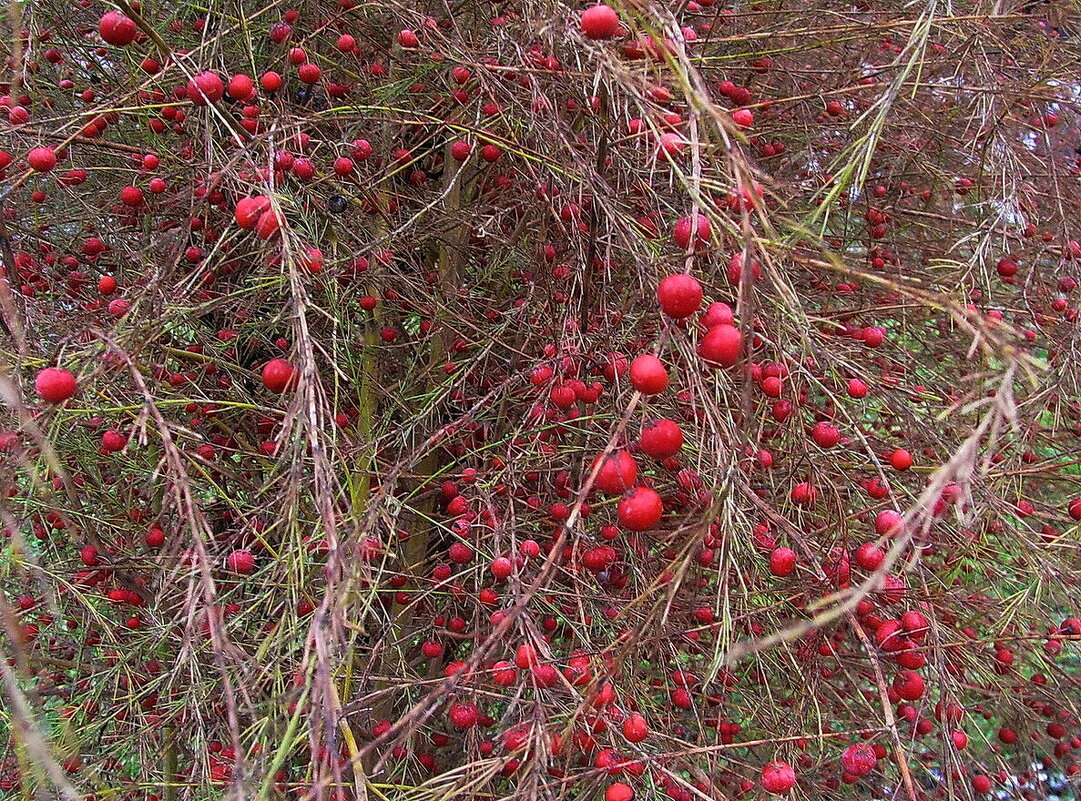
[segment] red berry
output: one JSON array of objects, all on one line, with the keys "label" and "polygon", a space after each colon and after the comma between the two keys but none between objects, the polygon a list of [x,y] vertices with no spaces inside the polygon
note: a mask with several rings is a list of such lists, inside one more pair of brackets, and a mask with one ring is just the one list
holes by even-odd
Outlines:
[{"label": "red berry", "polygon": [[922,677],[918,674],[910,670],[904,670],[894,679],[893,688],[902,699],[910,701],[915,701],[923,696],[925,689],[925,683]]},{"label": "red berry", "polygon": [[215,72],[205,71],[194,76],[187,85],[187,97],[195,106],[203,106],[221,100],[226,89],[221,79]]},{"label": "red berry", "polygon": [[865,542],[858,547],[855,553],[855,559],[858,565],[865,570],[872,571],[876,570],[882,563],[887,553],[880,547],[872,542]]},{"label": "red berry", "polygon": [[34,170],[38,172],[49,172],[57,165],[57,158],[53,148],[42,146],[31,149],[27,157],[28,164]]},{"label": "red berry", "polygon": [[35,388],[38,395],[48,403],[60,403],[70,398],[75,394],[77,386],[75,376],[68,371],[61,368],[49,367],[39,372],[35,381]]},{"label": "red berry", "polygon": [[633,801],[634,797],[634,791],[629,785],[621,782],[617,782],[607,787],[605,793],[605,801]]},{"label": "red berry", "polygon": [[672,420],[661,418],[649,424],[643,428],[639,440],[639,444],[643,452],[655,459],[665,459],[674,455],[679,452],[683,444],[683,432],[679,425]]},{"label": "red berry", "polygon": [[776,576],[783,577],[791,575],[794,572],[797,559],[797,555],[792,549],[786,548],[777,548],[771,552],[769,562],[771,573]]},{"label": "red berry", "polygon": [[464,161],[469,158],[472,151],[472,146],[467,142],[463,140],[459,140],[452,143],[450,150],[452,158],[458,161]]},{"label": "red berry", "polygon": [[227,565],[229,569],[235,572],[245,574],[251,573],[254,569],[255,565],[255,559],[252,553],[247,550],[236,550],[227,555]]},{"label": "red berry", "polygon": [[451,705],[448,713],[448,717],[453,725],[460,730],[464,730],[472,727],[477,724],[479,717],[479,713],[475,704],[469,703],[456,703]]},{"label": "red berry", "polygon": [[270,92],[274,92],[279,90],[283,84],[283,80],[280,74],[274,71],[266,71],[260,78],[260,85],[263,90]]},{"label": "red berry", "polygon": [[144,196],[142,190],[134,186],[128,186],[121,189],[120,195],[120,199],[123,204],[132,207],[137,207],[143,204]]},{"label": "red berry", "polygon": [[249,76],[243,73],[239,73],[232,76],[227,86],[226,90],[230,98],[240,101],[244,101],[250,99],[254,94],[254,80]]},{"label": "red berry", "polygon": [[874,526],[876,532],[879,536],[896,535],[900,534],[904,530],[905,522],[904,518],[898,511],[886,509],[880,512],[876,515]]},{"label": "red berry", "polygon": [[124,435],[116,431],[109,430],[103,433],[101,440],[101,445],[103,450],[109,452],[118,452],[124,449],[127,444],[128,440]]},{"label": "red berry", "polygon": [[105,13],[99,20],[98,31],[102,39],[109,44],[116,46],[126,46],[134,41],[136,34],[136,25],[134,21],[123,13],[114,10]]},{"label": "red berry", "polygon": [[857,743],[847,747],[843,752],[841,759],[842,767],[845,772],[857,777],[865,776],[875,768],[877,760],[873,747],[867,743]]},{"label": "red berry", "polygon": [[886,334],[885,328],[877,327],[869,327],[862,332],[862,338],[865,344],[871,348],[878,348],[884,343]]},{"label": "red berry", "polygon": [[517,647],[514,659],[514,662],[517,667],[524,670],[539,664],[539,657],[535,647],[529,644],[522,644]]},{"label": "red berry", "polygon": [[272,392],[281,393],[295,383],[295,370],[292,364],[284,359],[275,358],[265,364],[262,371],[262,381],[265,387]]},{"label": "red berry", "polygon": [[663,278],[657,287],[657,298],[663,312],[670,317],[680,319],[688,317],[695,313],[700,308],[703,297],[703,290],[701,284],[693,276],[683,273],[679,273]]},{"label": "red berry", "polygon": [[811,437],[820,448],[827,449],[836,446],[840,441],[841,436],[836,427],[825,421],[820,421],[811,429]]},{"label": "red berry", "polygon": [[[731,285],[738,286],[743,279],[743,270],[744,258],[742,252],[735,252],[730,255],[727,273],[727,277]],[[761,265],[755,260],[750,259],[750,278],[755,282],[761,279],[762,273]]]},{"label": "red berry", "polygon": [[439,643],[434,641],[425,641],[421,647],[422,654],[429,659],[439,658],[443,654],[444,650],[443,646]]},{"label": "red berry", "polygon": [[817,489],[809,482],[802,482],[795,485],[791,491],[790,496],[793,502],[802,506],[809,506],[814,504],[817,496]]},{"label": "red berry", "polygon": [[667,371],[660,359],[650,354],[641,354],[630,365],[630,380],[634,388],[646,395],[656,395],[663,391],[668,385],[669,380]]},{"label": "red berry", "polygon": [[624,721],[622,728],[623,733],[627,740],[631,742],[637,743],[645,740],[649,732],[647,721],[643,715],[639,713],[631,713]]},{"label": "red berry", "polygon": [[618,14],[610,7],[604,4],[597,4],[582,12],[580,20],[581,30],[588,39],[597,40],[612,38],[620,31],[620,25]]},{"label": "red berry", "polygon": [[707,330],[718,325],[733,325],[735,320],[733,311],[728,304],[720,302],[712,302],[698,320]]},{"label": "red berry", "polygon": [[907,450],[901,449],[896,449],[890,456],[890,463],[894,470],[901,471],[907,470],[913,464],[913,459],[911,455]]},{"label": "red berry", "polygon": [[647,487],[639,486],[633,489],[620,500],[617,509],[617,514],[620,524],[633,531],[647,531],[655,527],[663,513],[663,507],[661,499],[657,492]]},{"label": "red berry", "polygon": [[595,468],[598,461],[604,457],[604,462],[594,482],[594,486],[602,492],[614,495],[620,494],[633,486],[637,478],[637,464],[633,456],[625,450],[617,450],[605,457],[599,456],[594,460],[593,467]]},{"label": "red berry", "polygon": [[283,218],[279,212],[272,208],[263,212],[259,217],[255,229],[258,236],[262,239],[267,240],[274,236],[279,230],[283,222]]},{"label": "red berry", "polygon": [[[712,233],[711,224],[708,217],[697,213],[693,222],[691,216],[685,216],[678,219],[673,228],[673,238],[678,247],[682,250],[697,250],[699,245],[710,241]],[[694,243],[692,246],[692,232],[694,236]]]},{"label": "red berry", "polygon": [[317,274],[322,272],[325,260],[324,255],[320,249],[313,246],[308,246],[299,260],[298,265],[305,271],[311,274]]},{"label": "red berry", "polygon": [[264,195],[242,198],[237,203],[235,209],[235,220],[242,229],[254,229],[258,223],[260,216],[270,208],[270,199]]},{"label": "red berry", "polygon": [[81,560],[86,567],[94,567],[100,565],[99,553],[98,549],[92,544],[88,544],[81,549],[80,556]]},{"label": "red berry", "polygon": [[794,769],[788,763],[781,761],[772,761],[763,768],[761,782],[763,789],[770,793],[777,794],[786,793],[794,787],[796,780]]},{"label": "red berry", "polygon": [[849,380],[847,387],[847,392],[851,398],[864,398],[868,392],[868,386],[862,379],[854,378]]},{"label": "red berry", "polygon": [[736,364],[742,354],[742,335],[738,329],[728,324],[718,324],[709,329],[700,342],[698,348],[698,352],[702,359],[712,366],[731,367]]}]

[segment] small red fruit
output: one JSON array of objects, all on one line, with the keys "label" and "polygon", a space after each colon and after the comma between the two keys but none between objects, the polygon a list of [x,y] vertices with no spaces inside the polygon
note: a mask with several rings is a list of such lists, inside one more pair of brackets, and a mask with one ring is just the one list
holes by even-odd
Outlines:
[{"label": "small red fruit", "polygon": [[790,575],[794,572],[797,559],[797,555],[792,549],[786,548],[777,548],[771,552],[769,561],[771,573],[775,576],[781,577],[785,577]]},{"label": "small red fruit", "polygon": [[643,428],[639,440],[639,444],[643,452],[655,459],[665,459],[675,455],[682,447],[684,439],[682,430],[678,424],[669,419],[661,418],[649,424]]},{"label": "small red fruit", "polygon": [[618,14],[610,7],[602,3],[588,8],[581,14],[580,23],[581,29],[587,38],[594,40],[599,40],[612,38],[619,32],[620,26]]},{"label": "small red fruit", "polygon": [[868,392],[868,386],[863,380],[856,378],[848,380],[847,388],[847,392],[851,398],[862,398],[866,396]]},{"label": "small red fruit", "polygon": [[295,370],[292,364],[284,359],[275,358],[265,364],[262,371],[262,382],[267,389],[276,393],[281,393],[295,383]]},{"label": "small red fruit", "polygon": [[460,162],[468,159],[472,151],[472,146],[467,142],[463,140],[459,140],[452,143],[450,150],[453,159]]},{"label": "small red fruit", "polygon": [[893,687],[902,700],[915,701],[923,696],[925,689],[925,683],[922,677],[918,674],[910,670],[904,670],[894,678]]},{"label": "small red fruit", "polygon": [[274,71],[266,71],[260,78],[260,85],[263,90],[270,92],[274,92],[280,89],[283,84],[282,76],[278,73]]},{"label": "small red fruit", "polygon": [[894,470],[901,471],[907,470],[913,464],[913,458],[907,450],[901,449],[896,449],[890,456],[890,463]]},{"label": "small red fruit", "polygon": [[885,551],[873,542],[865,542],[858,547],[855,552],[855,560],[859,566],[865,570],[872,571],[877,570],[884,560],[886,555]]},{"label": "small red fruit", "polygon": [[843,770],[847,773],[857,777],[865,776],[875,768],[877,760],[873,747],[867,743],[857,743],[847,747],[842,754],[841,761]]},{"label": "small red fruit", "polygon": [[622,728],[623,733],[627,740],[631,742],[637,743],[645,740],[649,733],[648,724],[644,716],[639,713],[633,713],[625,719]]},{"label": "small red fruit", "polygon": [[530,644],[522,644],[517,647],[514,659],[514,662],[517,667],[524,670],[540,664],[538,655],[535,647]]},{"label": "small red fruit", "polygon": [[[731,285],[736,286],[740,285],[743,279],[743,275],[744,257],[742,252],[735,252],[730,255],[728,266],[727,277]],[[762,269],[758,261],[751,259],[749,276],[753,282],[758,282],[762,276]]]},{"label": "small red fruit", "polygon": [[617,514],[620,524],[626,528],[638,532],[647,531],[655,527],[660,520],[663,513],[663,507],[661,499],[657,492],[647,487],[639,486],[633,489],[620,500],[617,509]]},{"label": "small red fruit", "polygon": [[829,449],[837,445],[840,441],[841,436],[836,427],[825,421],[820,421],[812,428],[811,433],[812,438],[818,446],[824,449]]},{"label": "small red fruit", "polygon": [[312,246],[308,246],[299,260],[298,265],[300,268],[310,274],[317,274],[322,272],[325,260],[324,254],[319,248]]},{"label": "small red fruit", "polygon": [[244,101],[250,99],[254,94],[254,80],[249,76],[242,73],[237,73],[231,77],[226,90],[230,98],[240,101]]},{"label": "small red fruit", "polygon": [[752,126],[754,121],[753,113],[747,109],[739,109],[732,113],[732,119],[740,128],[748,128]]},{"label": "small red fruit", "polygon": [[144,198],[142,190],[134,186],[127,186],[121,189],[120,196],[121,201],[124,205],[132,207],[137,207],[143,204]]},{"label": "small red fruit", "polygon": [[81,560],[86,567],[95,567],[100,564],[99,551],[94,545],[88,544],[81,549],[80,556]]},{"label": "small red fruit", "polygon": [[733,311],[728,304],[721,302],[712,302],[699,319],[702,326],[708,330],[718,325],[733,325],[735,320]]},{"label": "small red fruit", "polygon": [[792,489],[790,495],[793,502],[801,506],[810,506],[814,504],[817,496],[817,491],[813,484],[809,482],[802,482],[795,485]]},{"label": "small red fruit", "polygon": [[39,372],[35,381],[35,388],[38,395],[48,403],[60,403],[69,399],[75,394],[77,386],[75,376],[68,371],[61,368],[49,367]]},{"label": "small red fruit", "polygon": [[247,230],[254,229],[258,223],[261,215],[270,208],[270,200],[265,194],[252,197],[246,197],[239,200],[235,208],[235,220],[240,227]]},{"label": "small red fruit", "polygon": [[225,86],[221,79],[215,72],[205,71],[194,76],[187,85],[187,97],[195,106],[204,106],[210,103],[215,103],[223,98]]},{"label": "small red fruit", "polygon": [[260,215],[255,229],[258,236],[262,239],[267,240],[274,236],[280,229],[284,221],[282,215],[273,208],[269,208]]},{"label": "small red fruit", "polygon": [[777,760],[769,763],[763,768],[761,782],[763,789],[770,793],[775,794],[787,793],[795,786],[796,778],[793,767],[786,762]]},{"label": "small red fruit", "polygon": [[128,441],[127,437],[116,431],[110,430],[103,433],[101,440],[101,444],[102,450],[112,453],[118,452],[124,449]]},{"label": "small red fruit", "polygon": [[594,486],[601,491],[613,495],[621,494],[635,484],[637,477],[637,464],[633,456],[625,450],[617,450],[605,457],[599,456],[594,460],[593,468],[601,458],[606,458],[594,482]]},{"label": "small red fruit", "polygon": [[702,359],[712,366],[731,367],[739,361],[742,351],[742,335],[738,329],[728,324],[718,324],[709,329],[699,344],[698,352]]},{"label": "small red fruit", "polygon": [[893,536],[898,535],[903,532],[905,524],[904,517],[898,511],[888,509],[880,512],[876,515],[874,526],[876,533],[880,536],[884,536],[889,535]]},{"label": "small red fruit", "polygon": [[38,172],[49,172],[57,165],[57,158],[53,148],[42,146],[31,149],[28,154],[27,159],[29,166],[34,170]]},{"label": "small red fruit", "polygon": [[657,298],[663,312],[670,317],[677,319],[682,319],[690,316],[700,309],[703,297],[703,290],[701,284],[691,275],[680,273],[665,277],[659,284],[657,290]]},{"label": "small red fruit", "polygon": [[255,559],[252,553],[247,550],[236,550],[227,555],[227,565],[229,569],[235,572],[245,574],[251,573],[254,569],[255,565]]},{"label": "small red fruit", "polygon": [[475,704],[469,703],[456,703],[451,705],[448,713],[448,717],[453,725],[459,730],[463,730],[471,728],[477,724],[479,717],[479,713]]},{"label": "small red fruit", "polygon": [[667,371],[660,359],[650,354],[641,354],[630,365],[630,380],[634,388],[646,395],[656,395],[663,391],[668,385],[669,380]]},{"label": "small red fruit", "polygon": [[[697,250],[699,244],[709,243],[712,235],[711,223],[706,215],[696,214],[693,221],[691,216],[685,216],[678,219],[673,228],[673,238],[677,246],[682,250]],[[694,242],[692,246],[692,232],[694,236]]]},{"label": "small red fruit", "polygon": [[136,34],[136,25],[134,21],[123,13],[114,10],[106,13],[99,19],[98,30],[99,34],[106,43],[116,46],[125,46],[130,44],[134,41]]}]

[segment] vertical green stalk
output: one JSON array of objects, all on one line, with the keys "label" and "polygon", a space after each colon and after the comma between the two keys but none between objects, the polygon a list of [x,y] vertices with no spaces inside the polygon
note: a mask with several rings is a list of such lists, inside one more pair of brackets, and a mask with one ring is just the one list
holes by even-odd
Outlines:
[{"label": "vertical green stalk", "polygon": [[163,797],[164,801],[176,801],[177,795],[177,754],[175,734],[175,729],[171,726],[165,728],[163,732],[164,744],[164,788]]}]

